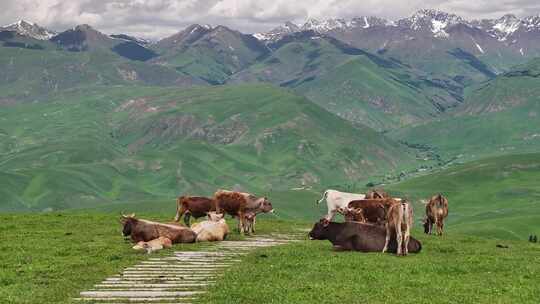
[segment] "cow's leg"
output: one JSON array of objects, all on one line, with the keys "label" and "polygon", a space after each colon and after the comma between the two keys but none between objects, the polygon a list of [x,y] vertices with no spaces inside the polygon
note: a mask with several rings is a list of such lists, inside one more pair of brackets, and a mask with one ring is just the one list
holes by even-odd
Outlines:
[{"label": "cow's leg", "polygon": [[385,226],[386,228],[386,233],[385,244],[382,251],[384,254],[387,251],[389,242],[390,240],[391,233],[390,229],[390,225],[387,221]]},{"label": "cow's leg", "polygon": [[432,233],[433,227],[433,222],[430,218],[429,221],[429,235],[433,234]]},{"label": "cow's leg", "polygon": [[190,222],[191,214],[190,212],[186,212],[185,214],[184,212],[184,222],[187,227],[190,227]]},{"label": "cow's leg", "polygon": [[252,221],[251,226],[251,231],[254,235],[255,234],[254,225],[255,227],[256,220],[256,216],[255,216]]},{"label": "cow's leg", "polygon": [[412,226],[407,226],[407,227],[404,232],[404,238],[403,251],[404,251],[403,255],[407,255],[408,253],[408,245],[410,237],[410,227]]},{"label": "cow's leg", "polygon": [[243,211],[239,211],[238,215],[239,217],[239,227],[241,235],[246,233],[245,228],[246,227],[245,220],[245,216]]},{"label": "cow's leg", "polygon": [[442,236],[444,227],[444,221],[442,219],[438,222],[440,223],[440,228],[439,235]]},{"label": "cow's leg", "polygon": [[403,241],[403,237],[401,229],[401,224],[400,222],[397,226],[396,224],[396,232],[397,250],[397,255],[399,256],[403,254],[402,247]]}]

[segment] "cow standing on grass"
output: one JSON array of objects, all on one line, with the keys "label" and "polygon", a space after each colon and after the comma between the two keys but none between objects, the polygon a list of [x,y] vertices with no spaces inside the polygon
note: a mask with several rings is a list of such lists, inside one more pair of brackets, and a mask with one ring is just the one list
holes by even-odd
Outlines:
[{"label": "cow standing on grass", "polygon": [[444,220],[448,215],[448,199],[441,194],[439,194],[432,197],[426,206],[426,215],[424,219],[424,232],[427,234],[432,234],[433,223],[436,226],[438,235],[442,235],[444,226]]},{"label": "cow standing on grass", "polygon": [[351,201],[356,200],[364,199],[366,194],[361,194],[342,192],[336,190],[328,189],[323,194],[322,198],[316,202],[319,204],[326,200],[327,206],[327,215],[324,217],[330,222],[335,216],[339,208],[346,208]]},{"label": "cow standing on grass", "polygon": [[408,255],[408,245],[410,238],[410,231],[413,225],[413,209],[411,204],[406,201],[399,202],[401,203],[391,205],[387,212],[386,229],[386,238],[385,245],[382,252],[386,252],[392,236],[395,235],[397,243],[397,255]]},{"label": "cow standing on grass", "polygon": [[247,230],[247,226],[245,214],[248,212],[252,212],[256,214],[261,212],[265,213],[274,211],[271,202],[265,197],[258,197],[248,193],[224,190],[218,190],[214,195],[214,199],[216,206],[216,213],[225,213],[238,218],[238,225],[240,233],[250,233]]},{"label": "cow standing on grass", "polygon": [[199,196],[181,196],[177,198],[177,210],[176,215],[174,221],[178,222],[183,215],[186,226],[190,227],[190,218],[192,215],[195,219],[206,216],[208,212],[216,211],[215,202],[212,198],[203,197]]}]

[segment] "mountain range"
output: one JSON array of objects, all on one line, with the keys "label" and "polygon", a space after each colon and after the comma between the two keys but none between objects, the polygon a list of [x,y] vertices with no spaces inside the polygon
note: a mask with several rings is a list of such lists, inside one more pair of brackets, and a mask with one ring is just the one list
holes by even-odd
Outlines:
[{"label": "mountain range", "polygon": [[[0,179],[10,186],[1,193],[10,199],[4,210],[77,207],[79,201],[163,198],[185,191],[201,193],[220,186],[256,189],[283,189],[389,181],[416,171],[489,155],[536,151],[540,146],[540,137],[535,127],[538,123],[539,88],[540,25],[538,17],[517,18],[508,14],[499,19],[468,21],[456,15],[434,10],[420,10],[410,17],[394,21],[373,17],[360,17],[349,20],[333,19],[321,21],[311,19],[301,26],[290,22],[266,33],[246,34],[224,26],[192,25],[171,36],[153,42],[120,33],[107,35],[88,25],[78,25],[63,32],[55,32],[30,22],[22,21],[0,28],[0,108],[3,114],[0,120]],[[46,193],[46,189],[58,189],[56,193]]]}]

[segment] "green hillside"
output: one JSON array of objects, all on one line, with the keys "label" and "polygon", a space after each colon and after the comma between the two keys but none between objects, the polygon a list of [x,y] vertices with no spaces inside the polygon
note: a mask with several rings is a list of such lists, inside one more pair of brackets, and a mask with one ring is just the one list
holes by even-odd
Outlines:
[{"label": "green hillside", "polygon": [[419,144],[432,147],[440,154],[448,156],[453,156],[461,154],[465,158],[477,158],[482,156],[515,153],[529,151],[537,151],[540,147],[540,134],[536,126],[540,126],[540,81],[538,77],[540,60],[536,59],[525,65],[519,66],[489,82],[469,88],[466,94],[465,102],[446,118],[402,130],[390,135],[394,138],[413,144]]},{"label": "green hillside", "polygon": [[399,62],[376,55],[350,46],[335,39],[318,35],[312,32],[302,32],[288,37],[271,45],[272,53],[263,60],[232,76],[231,82],[268,82],[292,88],[324,108],[348,120],[367,125],[379,131],[396,129],[402,126],[433,118],[449,107],[453,107],[461,102],[461,84],[443,77],[430,77]]},{"label": "green hillside", "polygon": [[268,51],[258,40],[250,35],[243,34],[223,26],[218,26],[214,28],[197,25],[193,25],[170,37],[161,40],[153,46],[160,57],[153,60],[157,64],[171,67],[181,72],[204,80],[212,84],[222,84],[233,74],[252,64]]},{"label": "green hillside", "polygon": [[304,98],[270,86],[245,86],[204,87],[190,89],[143,87],[96,87],[60,92],[48,102],[16,104],[2,107],[3,114],[0,120],[0,178],[6,186],[1,189],[1,210],[38,210],[88,207],[113,202],[170,199],[181,193],[210,194],[218,187],[250,189],[252,192],[286,190],[297,187],[364,182],[372,177],[414,166],[416,162],[406,148],[365,127],[355,126],[325,111]]},{"label": "green hillside", "polygon": [[[513,155],[485,159],[460,165],[435,173],[411,179],[388,187],[391,191],[411,198],[415,200],[425,199],[437,193],[442,193],[448,197],[450,212],[446,228],[448,232],[506,239],[518,239],[525,240],[531,234],[540,234],[540,177],[540,153]],[[424,213],[423,205],[417,204],[415,213],[419,219]]]},{"label": "green hillside", "polygon": [[398,65],[392,66],[386,66],[382,63],[374,61],[366,56],[359,56],[353,60],[343,63],[327,73],[300,83],[295,89],[300,92],[316,103],[349,120],[366,124],[380,131],[391,130],[422,121],[430,120],[439,115],[442,109],[459,103],[455,95],[443,88],[439,87],[432,81],[414,74]]}]

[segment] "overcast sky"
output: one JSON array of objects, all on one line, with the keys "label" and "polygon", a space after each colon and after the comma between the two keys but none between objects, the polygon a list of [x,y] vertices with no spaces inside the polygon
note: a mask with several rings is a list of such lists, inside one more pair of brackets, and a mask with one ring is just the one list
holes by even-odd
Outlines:
[{"label": "overcast sky", "polygon": [[106,33],[125,33],[155,39],[174,34],[188,25],[195,23],[216,25],[221,24],[248,33],[266,31],[286,21],[301,23],[310,17],[321,19],[334,17],[347,18],[366,15],[384,17],[394,20],[411,15],[415,11],[422,8],[436,8],[457,14],[467,19],[488,18],[497,18],[507,13],[511,13],[520,16],[536,15],[540,13],[540,0],[534,0],[417,0],[237,0],[0,0],[0,24],[7,24],[22,19],[32,21],[57,31],[64,30],[78,24],[86,23]]}]

